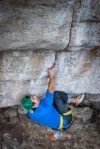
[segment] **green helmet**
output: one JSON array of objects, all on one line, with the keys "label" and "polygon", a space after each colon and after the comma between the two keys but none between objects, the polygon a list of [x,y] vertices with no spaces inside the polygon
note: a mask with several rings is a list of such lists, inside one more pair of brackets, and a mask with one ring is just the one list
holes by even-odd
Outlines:
[{"label": "green helmet", "polygon": [[27,96],[23,98],[21,102],[21,105],[24,110],[31,111],[32,109],[33,104],[30,96]]}]

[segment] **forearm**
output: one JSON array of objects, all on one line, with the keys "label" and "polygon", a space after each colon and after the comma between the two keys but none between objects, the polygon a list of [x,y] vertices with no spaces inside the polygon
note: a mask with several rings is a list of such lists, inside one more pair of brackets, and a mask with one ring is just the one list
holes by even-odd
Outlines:
[{"label": "forearm", "polygon": [[49,80],[48,87],[48,91],[51,93],[53,93],[55,89],[55,77],[51,77]]}]

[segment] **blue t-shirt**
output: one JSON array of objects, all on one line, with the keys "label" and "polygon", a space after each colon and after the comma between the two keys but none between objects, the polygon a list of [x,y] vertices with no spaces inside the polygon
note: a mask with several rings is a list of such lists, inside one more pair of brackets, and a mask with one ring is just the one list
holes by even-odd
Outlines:
[{"label": "blue t-shirt", "polygon": [[57,129],[59,127],[60,121],[60,115],[57,111],[53,106],[53,103],[54,93],[51,93],[47,91],[45,96],[41,102],[40,103],[39,107],[37,107],[35,111],[33,112],[35,113],[28,112],[28,117],[32,120],[36,122],[45,126],[47,126],[51,128]]}]

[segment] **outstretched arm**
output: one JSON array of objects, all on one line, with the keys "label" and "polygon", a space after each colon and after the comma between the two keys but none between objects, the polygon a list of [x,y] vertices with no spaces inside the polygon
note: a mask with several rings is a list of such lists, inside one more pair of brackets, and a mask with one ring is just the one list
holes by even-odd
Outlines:
[{"label": "outstretched arm", "polygon": [[55,77],[57,69],[57,65],[56,64],[52,67],[54,68],[49,69],[48,73],[49,71],[49,77],[48,90],[50,93],[53,93],[55,89]]}]

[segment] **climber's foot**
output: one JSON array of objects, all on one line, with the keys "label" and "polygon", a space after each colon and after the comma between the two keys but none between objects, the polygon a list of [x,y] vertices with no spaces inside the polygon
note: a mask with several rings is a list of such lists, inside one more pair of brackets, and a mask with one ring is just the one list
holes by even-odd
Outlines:
[{"label": "climber's foot", "polygon": [[75,97],[77,98],[76,106],[77,106],[81,103],[82,103],[85,97],[85,93],[82,93],[84,94],[77,96],[79,97]]}]

